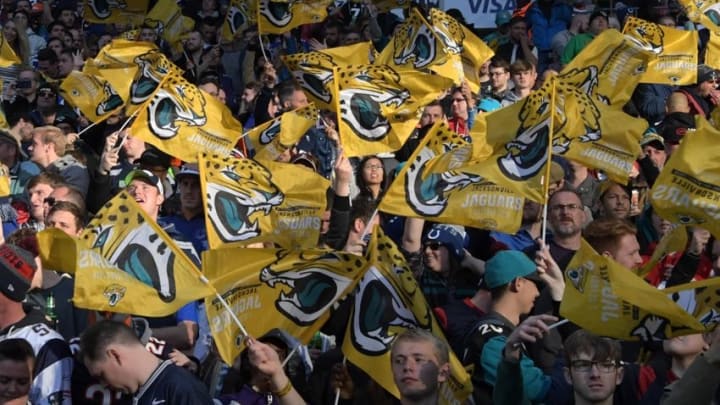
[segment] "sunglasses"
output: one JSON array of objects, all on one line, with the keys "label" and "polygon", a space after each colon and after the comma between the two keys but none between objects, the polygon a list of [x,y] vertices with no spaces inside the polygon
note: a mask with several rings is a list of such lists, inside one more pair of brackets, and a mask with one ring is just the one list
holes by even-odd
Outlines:
[{"label": "sunglasses", "polygon": [[46,97],[55,97],[55,93],[49,90],[42,90],[38,92],[39,96]]},{"label": "sunglasses", "polygon": [[443,246],[444,246],[444,244],[436,242],[430,242],[432,243],[428,243],[424,246],[427,248],[429,248],[434,251],[440,250],[438,249]]}]

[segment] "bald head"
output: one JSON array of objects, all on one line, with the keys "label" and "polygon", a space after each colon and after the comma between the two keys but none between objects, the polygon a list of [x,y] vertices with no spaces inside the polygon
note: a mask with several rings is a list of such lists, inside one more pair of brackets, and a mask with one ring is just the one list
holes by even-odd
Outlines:
[{"label": "bald head", "polygon": [[680,92],[673,92],[669,97],[666,102],[666,111],[668,114],[677,112],[688,113],[690,112],[690,108],[687,97],[686,95]]}]

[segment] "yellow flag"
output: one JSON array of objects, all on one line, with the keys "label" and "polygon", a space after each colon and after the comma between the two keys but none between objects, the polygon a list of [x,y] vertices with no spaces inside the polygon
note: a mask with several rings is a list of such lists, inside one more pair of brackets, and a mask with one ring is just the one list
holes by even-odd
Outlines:
[{"label": "yellow flag", "polygon": [[281,56],[281,58],[292,74],[295,80],[303,89],[309,100],[314,102],[320,109],[336,109],[335,102],[332,97],[333,79],[333,67],[355,64],[368,64],[371,46],[371,42],[361,42],[361,43],[316,51]]},{"label": "yellow flag", "polygon": [[660,263],[667,255],[678,252],[682,253],[686,249],[688,237],[687,232],[687,227],[683,226],[676,226],[662,238],[656,246],[649,261],[643,265],[641,269],[639,269],[638,274],[640,277],[644,277],[652,271],[658,263]]},{"label": "yellow flag", "polygon": [[716,237],[720,237],[720,169],[720,162],[711,158],[699,158],[714,156],[720,152],[720,143],[716,140],[720,139],[720,131],[711,126],[706,120],[700,117],[696,117],[696,130],[687,134],[677,150],[673,154],[664,167],[650,191],[650,201],[656,213],[663,218],[684,225],[698,225],[708,230]]},{"label": "yellow flag", "polygon": [[443,42],[433,28],[422,16],[417,9],[413,8],[409,16],[396,30],[389,43],[373,62],[379,65],[386,65],[396,70],[425,70],[430,69],[443,76],[452,79],[455,84],[459,84],[464,76],[462,66],[458,63],[457,67],[453,62],[460,62],[458,58],[452,58],[446,50]]},{"label": "yellow flag", "polygon": [[318,110],[313,103],[308,106],[284,113],[279,117],[258,126],[249,131],[246,136],[249,138],[256,152],[254,158],[258,160],[263,160],[276,161],[279,156],[289,149],[299,141],[309,129],[313,127],[318,121]]},{"label": "yellow flag", "polygon": [[301,25],[321,22],[327,18],[327,9],[329,5],[333,3],[333,0],[298,0],[294,1],[284,0],[277,1],[269,0],[257,0],[258,26],[260,34],[281,34],[289,31]]},{"label": "yellow flag", "polygon": [[60,88],[64,99],[73,106],[79,109],[86,118],[92,122],[98,122],[103,120],[108,117],[113,113],[123,107],[124,101],[110,83],[100,77],[76,71],[72,71],[62,82]]},{"label": "yellow flag", "polygon": [[339,126],[339,132],[345,155],[351,157],[395,151],[401,148],[418,122],[423,108],[429,102],[436,99],[447,89],[452,86],[452,81],[446,78],[417,71],[397,71],[385,65],[352,65],[335,69],[335,88]]},{"label": "yellow flag", "polygon": [[124,190],[104,206],[92,220],[77,242],[75,251],[61,252],[61,254],[76,255],[74,304],[81,308],[128,313],[144,316],[165,316],[176,312],[181,306],[214,293],[211,287],[201,281],[202,275],[186,254],[137,204]]},{"label": "yellow flag", "polygon": [[[402,254],[394,243],[378,229],[373,235],[368,250],[367,256],[369,268],[360,281],[355,291],[353,307],[342,347],[343,352],[350,362],[362,369],[386,390],[399,398],[399,392],[393,380],[390,352],[395,337],[407,329],[412,328],[426,329],[444,341],[444,335],[431,309],[425,299]],[[440,403],[449,404],[463,404],[473,390],[469,375],[451,350],[450,355],[451,374],[448,382],[440,387]]]},{"label": "yellow flag", "polygon": [[85,1],[83,7],[83,17],[86,21],[96,23],[107,24],[120,22],[121,23],[129,23],[133,25],[139,25],[143,20],[148,8],[149,0],[122,0],[120,1]]},{"label": "yellow flag", "polygon": [[[140,95],[147,100],[140,110],[131,128],[131,134],[155,146],[159,149],[186,162],[196,162],[198,153],[207,152],[228,156],[242,134],[242,127],[225,105],[176,73],[168,72],[155,91],[145,97],[142,91],[131,92],[131,96]],[[157,84],[154,80],[148,80],[147,91]],[[134,89],[141,89],[140,83],[133,83]]]},{"label": "yellow flag", "polygon": [[704,331],[710,331],[714,329],[720,321],[720,278],[715,277],[703,281],[687,283],[663,290],[664,293],[680,307],[695,318],[705,329]]},{"label": "yellow flag", "polygon": [[[480,84],[479,67],[486,61],[494,56],[494,51],[470,30],[446,13],[436,8],[430,9],[430,21],[435,31],[444,43],[445,51],[453,54],[460,55],[464,78],[466,78],[471,89],[475,93],[479,92]],[[455,62],[449,60],[450,65]]]},{"label": "yellow flag", "polygon": [[[602,170],[612,179],[622,184],[626,183],[634,162],[640,151],[639,140],[648,125],[645,120],[629,116],[621,110],[622,104],[606,104],[601,84],[608,78],[602,74],[609,61],[596,60],[586,66],[579,68],[567,68],[524,99],[508,107],[485,115],[487,123],[487,141],[495,152],[490,165],[484,175],[492,181],[507,186],[524,196],[540,203],[544,202],[542,179],[545,174],[551,148],[553,154],[577,161],[585,166]],[[551,111],[554,111],[552,126],[553,134],[550,142]],[[550,106],[554,99],[555,107]],[[513,126],[507,123],[520,123]],[[622,97],[616,93],[615,98]]]},{"label": "yellow flag", "polygon": [[[522,217],[523,198],[503,186],[490,183],[480,175],[464,171],[474,166],[473,146],[449,129],[445,123],[438,121],[428,132],[423,140],[383,197],[379,207],[381,211],[397,215],[424,218],[432,221],[456,224],[511,233],[515,232],[519,229]],[[480,138],[473,143],[481,143]]]},{"label": "yellow flag", "polygon": [[657,56],[649,61],[647,72],[639,79],[643,83],[662,83],[672,85],[692,85],[697,82],[698,48],[687,44],[697,44],[699,40],[697,31],[678,30],[631,16],[627,18],[622,32],[644,49]]},{"label": "yellow flag", "polygon": [[593,68],[598,71],[595,81],[597,97],[605,103],[620,108],[625,105],[630,98],[636,86],[647,70],[648,61],[652,59],[652,54],[643,48],[635,41],[615,30],[611,29],[604,31],[582,50],[561,72],[580,71],[584,69]]},{"label": "yellow flag", "polygon": [[709,39],[706,44],[705,55],[704,62],[708,65],[715,69],[720,69],[720,27],[712,27],[714,28],[709,30]]},{"label": "yellow flag", "polygon": [[155,27],[159,30],[160,37],[166,40],[172,47],[179,47],[180,42],[183,38],[183,35],[191,31],[194,27],[195,23],[193,19],[182,14],[182,10],[175,0],[159,0],[149,12],[145,18],[145,24]]},{"label": "yellow flag", "polygon": [[226,13],[221,32],[222,40],[229,43],[239,39],[239,35],[252,24],[256,22],[257,13],[255,9],[256,5],[254,1],[238,0],[231,0]]},{"label": "yellow flag", "polygon": [[[320,250],[291,251],[274,249],[223,248],[203,252],[203,267],[212,283],[231,307],[250,335],[259,337],[276,327],[285,330],[304,344],[308,343],[330,315],[332,305],[353,289],[366,269],[366,260],[362,257],[345,253]],[[217,298],[207,298],[205,302],[210,329],[221,356],[227,364],[231,364],[244,347],[240,330]]]},{"label": "yellow flag", "polygon": [[654,288],[628,269],[624,268],[610,259],[598,254],[583,240],[582,245],[565,270],[566,287],[560,308],[560,314],[581,327],[597,334],[625,340],[660,340],[680,335],[703,332],[705,327],[691,315],[669,298],[665,291]]},{"label": "yellow flag", "polygon": [[0,33],[0,68],[7,68],[12,66],[16,64],[21,64],[22,62],[16,54],[10,45],[5,39],[2,33]]},{"label": "yellow flag", "polygon": [[272,241],[285,248],[302,248],[315,247],[318,240],[322,214],[326,206],[326,191],[330,185],[328,181],[308,168],[292,164],[266,161],[261,164],[251,159],[240,159],[212,156],[201,156],[199,162],[205,210],[208,239],[211,248],[217,248],[230,243],[246,243],[262,241]]},{"label": "yellow flag", "polygon": [[10,173],[8,168],[4,164],[0,164],[0,197],[6,197],[11,195],[10,178]]}]

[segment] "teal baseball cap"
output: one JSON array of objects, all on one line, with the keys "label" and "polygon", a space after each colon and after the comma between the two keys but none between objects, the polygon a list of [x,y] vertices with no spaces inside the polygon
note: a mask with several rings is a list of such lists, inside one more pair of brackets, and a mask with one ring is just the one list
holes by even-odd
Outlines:
[{"label": "teal baseball cap", "polygon": [[497,253],[490,259],[486,263],[483,283],[486,288],[491,290],[509,283],[516,278],[520,277],[528,279],[538,284],[543,284],[542,280],[537,272],[536,264],[532,261],[523,253],[519,251],[508,250],[504,250]]}]

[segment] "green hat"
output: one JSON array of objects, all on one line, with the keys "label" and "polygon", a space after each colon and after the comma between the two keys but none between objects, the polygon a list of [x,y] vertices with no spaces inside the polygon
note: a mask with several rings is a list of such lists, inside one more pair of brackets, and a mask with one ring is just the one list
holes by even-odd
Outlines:
[{"label": "green hat", "polygon": [[535,263],[528,258],[525,254],[519,251],[509,250],[504,250],[497,253],[490,259],[486,262],[484,278],[484,285],[489,289],[493,289],[507,284],[516,278],[520,277],[528,279],[537,283],[543,283],[537,272]]}]

